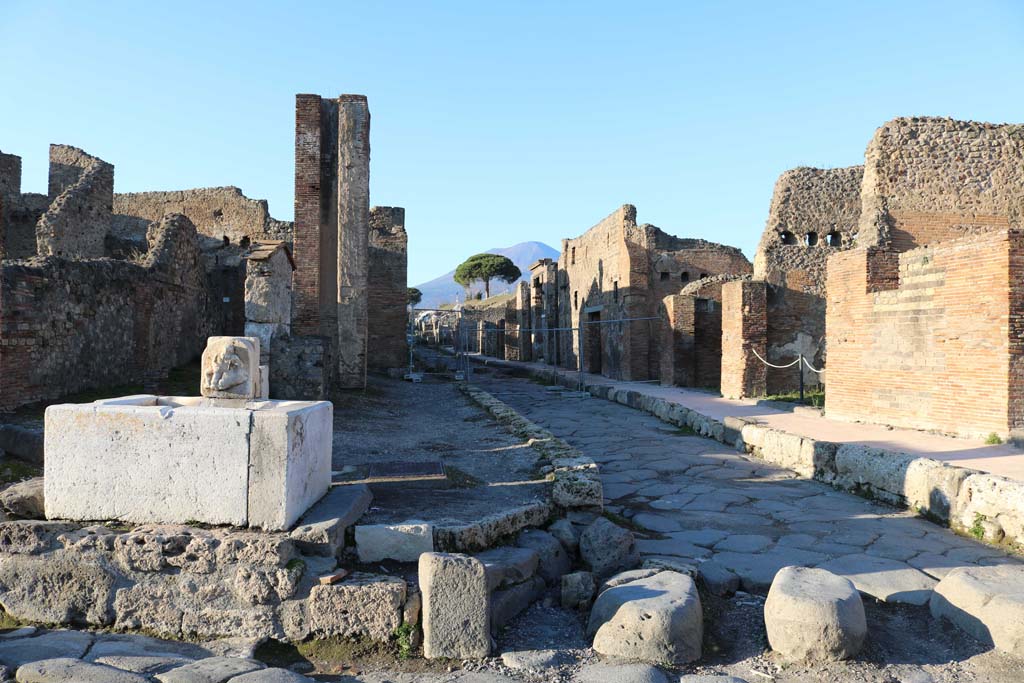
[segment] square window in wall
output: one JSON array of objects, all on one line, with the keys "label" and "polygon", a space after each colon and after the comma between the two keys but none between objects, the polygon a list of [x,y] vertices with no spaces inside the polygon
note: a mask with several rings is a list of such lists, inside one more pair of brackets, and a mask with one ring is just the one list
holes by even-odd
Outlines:
[{"label": "square window in wall", "polygon": [[665,281],[669,280],[670,276],[670,272],[661,272],[660,275],[660,279],[661,281]]}]

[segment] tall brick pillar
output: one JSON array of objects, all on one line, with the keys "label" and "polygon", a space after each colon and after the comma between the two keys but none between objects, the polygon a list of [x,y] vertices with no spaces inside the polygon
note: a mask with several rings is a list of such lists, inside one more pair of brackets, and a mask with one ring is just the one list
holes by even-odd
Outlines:
[{"label": "tall brick pillar", "polygon": [[524,281],[519,283],[516,292],[516,324],[518,328],[518,335],[517,339],[519,360],[526,361],[532,361],[533,356],[532,307],[532,301],[530,284]]},{"label": "tall brick pillar", "polygon": [[722,288],[722,337],[721,392],[725,398],[741,398],[763,396],[766,390],[767,367],[755,356],[755,352],[763,358],[767,358],[767,284],[762,281],[737,280],[725,283]]},{"label": "tall brick pillar", "polygon": [[322,194],[326,188],[322,177],[323,133],[321,96],[301,94],[296,97],[295,166],[293,255],[296,267],[293,278],[294,306],[292,328],[296,333],[306,335],[320,335],[326,332],[321,326],[321,242],[323,229]]},{"label": "tall brick pillar", "polygon": [[662,342],[659,349],[660,355],[660,378],[662,386],[695,386],[695,297],[677,294],[666,297],[663,301],[666,318],[661,324]]}]

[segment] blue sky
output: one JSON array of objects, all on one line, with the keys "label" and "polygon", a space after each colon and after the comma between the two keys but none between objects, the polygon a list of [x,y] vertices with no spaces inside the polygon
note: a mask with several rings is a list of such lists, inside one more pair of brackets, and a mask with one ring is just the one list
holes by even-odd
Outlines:
[{"label": "blue sky", "polygon": [[839,166],[858,164],[874,128],[896,115],[941,115],[997,122],[1024,122],[1024,3],[1004,2],[561,2],[65,2],[0,0],[0,150],[24,157],[24,191],[45,191],[47,144],[72,143],[115,164],[117,192],[237,184],[249,197],[266,198],[275,217],[292,218],[294,93],[366,93],[372,112],[371,202],[406,207],[410,244],[410,284],[434,277],[476,251],[535,239],[558,247],[625,202],[638,205],[638,218],[681,236],[701,237],[740,246],[751,258],[765,220],[773,184],[780,171],[800,165]]}]

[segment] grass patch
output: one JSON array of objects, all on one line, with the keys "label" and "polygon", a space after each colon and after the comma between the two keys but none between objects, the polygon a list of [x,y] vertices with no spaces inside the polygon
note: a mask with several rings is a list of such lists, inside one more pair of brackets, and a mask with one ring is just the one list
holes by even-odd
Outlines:
[{"label": "grass patch", "polygon": [[988,435],[985,440],[984,443],[988,445],[999,445],[1003,443],[1003,439],[997,434],[993,432]]},{"label": "grass patch", "polygon": [[444,465],[444,471],[449,483],[452,488],[477,488],[485,485],[484,481],[452,465]]},{"label": "grass patch", "polygon": [[988,519],[984,514],[976,513],[971,527],[967,530],[969,535],[980,541],[983,541],[985,536],[985,529],[982,523]]},{"label": "grass patch", "polygon": [[[822,389],[812,389],[810,390],[805,390],[803,405],[809,405],[815,407],[824,407],[825,399],[825,391]],[[764,400],[794,403],[801,403],[798,391],[793,391],[765,396]]]},{"label": "grass patch", "polygon": [[671,435],[680,436],[694,436],[699,434],[688,425],[683,425],[670,432]]},{"label": "grass patch", "polygon": [[414,653],[414,648],[412,642],[412,638],[415,628],[414,626],[408,623],[402,623],[396,630],[394,635],[397,645],[398,651],[397,655],[400,660],[408,660]]},{"label": "grass patch", "polygon": [[13,459],[4,462],[0,469],[0,485],[12,484],[42,475],[42,470],[38,467],[31,464]]}]

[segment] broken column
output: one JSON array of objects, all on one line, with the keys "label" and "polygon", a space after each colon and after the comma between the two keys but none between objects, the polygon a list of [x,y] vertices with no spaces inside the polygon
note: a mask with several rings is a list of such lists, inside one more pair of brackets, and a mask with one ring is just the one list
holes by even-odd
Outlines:
[{"label": "broken column", "polygon": [[767,318],[766,283],[762,281],[735,280],[724,284],[722,288],[722,348],[721,393],[725,398],[742,398],[765,395],[767,366],[757,357],[766,358],[767,348]]},{"label": "broken column", "polygon": [[367,363],[370,368],[384,370],[403,367],[408,364],[408,347],[406,337],[408,325],[407,237],[405,227],[405,209],[398,207],[372,207],[370,211],[368,286],[368,338]]}]

